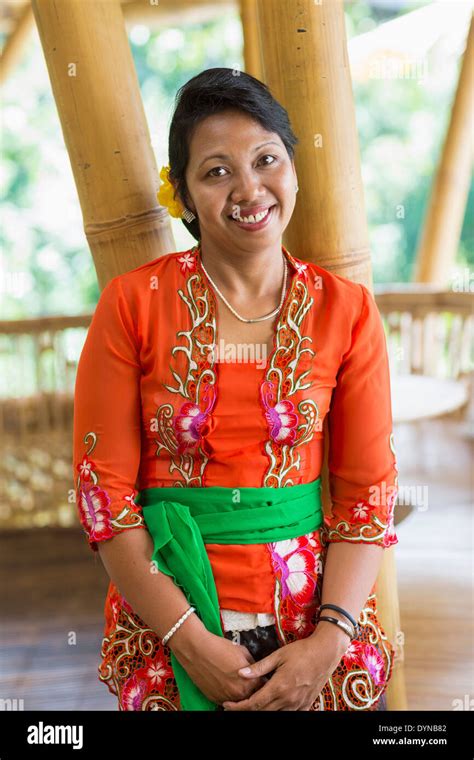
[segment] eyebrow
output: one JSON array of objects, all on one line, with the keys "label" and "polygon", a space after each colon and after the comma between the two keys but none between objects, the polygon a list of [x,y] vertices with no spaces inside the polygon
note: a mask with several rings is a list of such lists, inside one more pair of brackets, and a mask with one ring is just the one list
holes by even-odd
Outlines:
[{"label": "eyebrow", "polygon": [[[203,164],[212,159],[219,159],[228,160],[229,156],[225,154],[216,154],[207,157],[199,164],[198,169],[200,169]],[[263,147],[270,144],[274,144],[280,147],[280,144],[275,141],[269,141],[257,146],[253,151],[256,152]]]}]

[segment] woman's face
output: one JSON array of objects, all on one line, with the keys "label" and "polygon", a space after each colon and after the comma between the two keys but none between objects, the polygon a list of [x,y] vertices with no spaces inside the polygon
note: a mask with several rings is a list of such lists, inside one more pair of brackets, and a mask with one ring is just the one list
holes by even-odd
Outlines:
[{"label": "woman's face", "polygon": [[[196,128],[190,142],[190,157],[186,173],[186,180],[190,197],[187,205],[199,218],[202,240],[210,240],[217,245],[244,249],[281,244],[282,233],[287,226],[292,215],[295,203],[297,178],[294,163],[289,157],[281,138],[275,133],[266,131],[259,123],[240,111],[230,110],[205,118]],[[270,209],[265,218],[254,226],[248,216]],[[237,218],[247,217],[248,222],[240,222]]]}]

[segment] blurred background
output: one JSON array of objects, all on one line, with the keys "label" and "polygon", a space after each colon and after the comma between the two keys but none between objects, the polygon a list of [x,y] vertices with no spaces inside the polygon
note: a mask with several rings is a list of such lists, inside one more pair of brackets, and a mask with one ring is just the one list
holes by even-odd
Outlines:
[{"label": "blurred background", "polygon": [[[409,709],[466,709],[472,696],[472,542],[472,410],[474,251],[474,185],[461,182],[446,156],[473,6],[472,1],[406,2],[402,0],[357,0],[343,3],[376,297],[386,330],[393,381],[394,430],[400,477],[400,494],[396,512],[398,593],[401,619],[399,635]],[[76,515],[71,477],[71,433],[75,368],[101,288],[84,230],[82,213],[41,44],[29,2],[2,0],[0,20],[0,38],[4,52],[1,95],[0,354],[0,532],[3,606],[0,699],[23,700],[24,709],[114,709],[117,701],[95,677],[103,625],[103,605],[108,579],[100,562],[92,559]],[[121,3],[157,167],[167,164],[168,128],[177,89],[198,72],[216,66],[244,69],[244,38],[240,4],[229,2],[186,3],[180,12],[164,1],[160,24],[153,23],[142,2]],[[428,210],[437,181],[439,192],[452,198],[461,220],[441,270],[420,267],[420,258],[430,256],[427,240]],[[178,219],[170,218],[177,250],[187,250],[195,242]],[[469,121],[451,135],[458,141],[473,127],[472,100]],[[463,152],[472,168],[472,146]]]}]

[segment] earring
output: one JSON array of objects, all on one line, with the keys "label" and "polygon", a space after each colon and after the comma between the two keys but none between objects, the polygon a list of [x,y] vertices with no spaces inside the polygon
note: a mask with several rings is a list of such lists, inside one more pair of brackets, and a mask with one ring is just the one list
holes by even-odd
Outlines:
[{"label": "earring", "polygon": [[193,213],[193,212],[186,208],[185,208],[182,214],[182,217],[189,223],[193,221],[196,217]]}]

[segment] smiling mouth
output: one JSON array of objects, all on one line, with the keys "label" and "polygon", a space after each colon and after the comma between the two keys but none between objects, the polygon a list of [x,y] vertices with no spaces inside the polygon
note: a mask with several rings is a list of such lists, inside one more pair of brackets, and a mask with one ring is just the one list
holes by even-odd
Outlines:
[{"label": "smiling mouth", "polygon": [[263,211],[255,215],[233,217],[235,216],[229,214],[228,218],[233,221],[248,224],[257,224],[261,222],[269,215],[272,210],[278,204],[274,204]]}]

